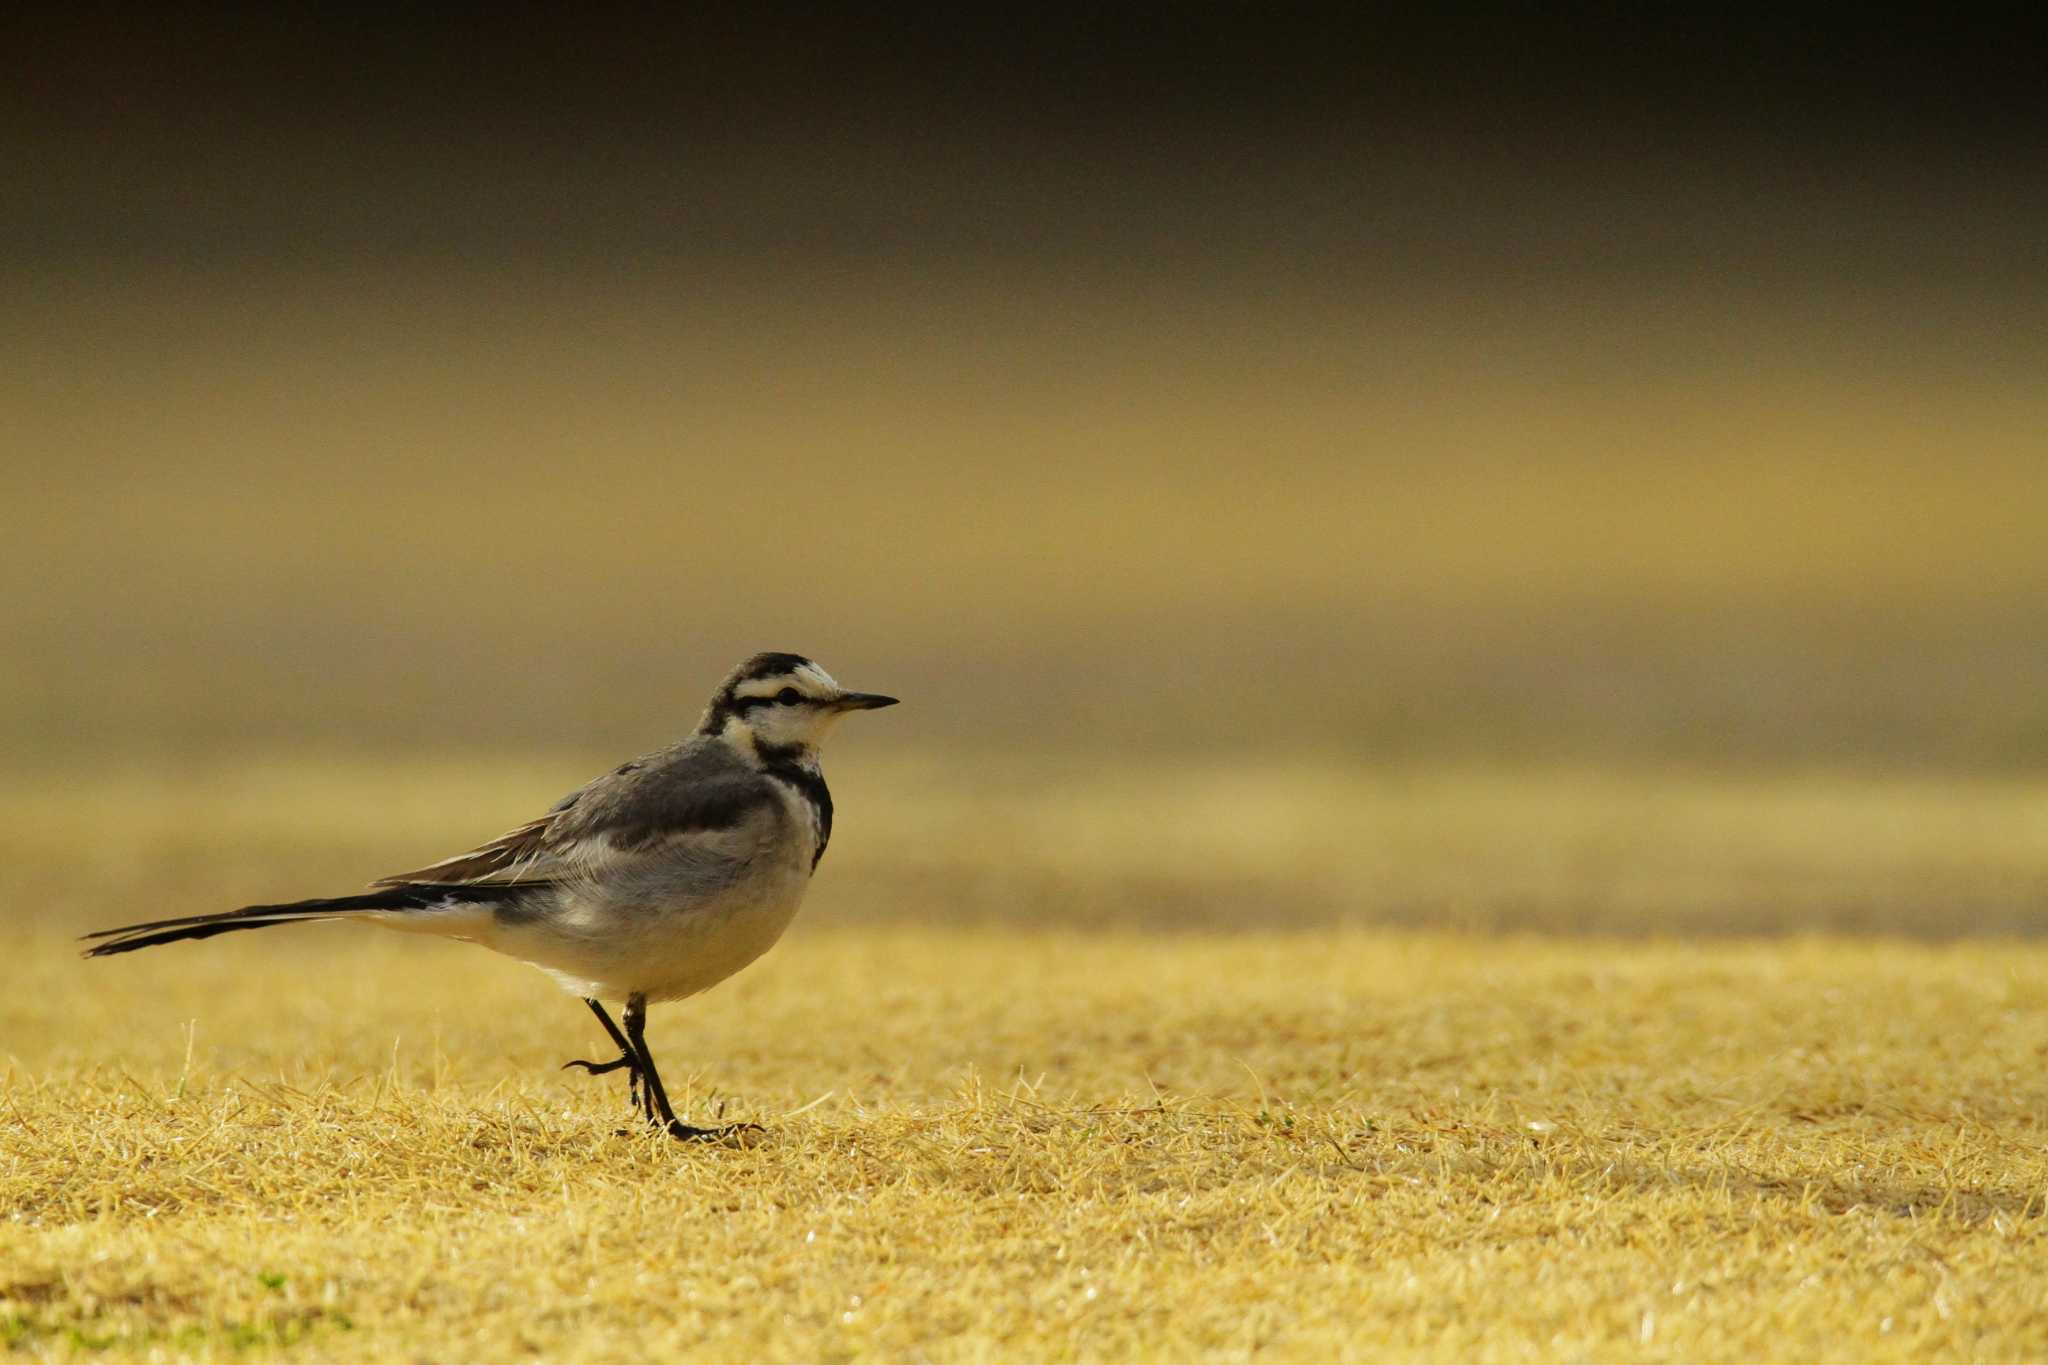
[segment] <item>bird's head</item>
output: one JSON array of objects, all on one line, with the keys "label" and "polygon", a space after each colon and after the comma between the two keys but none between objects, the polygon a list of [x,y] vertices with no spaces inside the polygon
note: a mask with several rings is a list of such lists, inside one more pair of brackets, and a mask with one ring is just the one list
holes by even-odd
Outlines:
[{"label": "bird's head", "polygon": [[876,709],[897,704],[897,698],[846,690],[812,660],[792,653],[767,652],[753,656],[733,670],[714,695],[698,727],[698,734],[720,735],[729,742],[752,750],[765,760],[798,759],[811,755],[840,718],[851,711]]}]

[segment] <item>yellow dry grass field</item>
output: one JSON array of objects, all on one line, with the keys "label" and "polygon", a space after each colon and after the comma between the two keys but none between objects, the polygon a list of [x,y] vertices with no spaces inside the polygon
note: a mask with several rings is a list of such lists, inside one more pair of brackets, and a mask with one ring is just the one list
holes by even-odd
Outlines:
[{"label": "yellow dry grass field", "polygon": [[[576,763],[256,769],[116,775],[0,802],[11,945],[0,1007],[0,1332],[12,1350],[48,1356],[561,1359],[2026,1359],[2048,1351],[2048,946],[1955,935],[2035,928],[2048,884],[2048,792],[2029,784],[1428,773],[1350,776],[1189,769],[1136,806],[1119,779],[953,782],[909,763],[842,770],[843,828],[791,940],[715,993],[654,1013],[653,1043],[689,1113],[763,1124],[751,1143],[688,1147],[626,1131],[622,1085],[556,1069],[600,1046],[587,1014],[533,971],[472,949],[344,926],[306,926],[85,964],[69,938],[84,926],[342,885],[509,823]],[[1834,936],[1758,936],[1817,921]]]},{"label": "yellow dry grass field", "polygon": [[[1185,230],[1133,252],[995,251],[481,253],[403,250],[249,252],[232,226],[254,174],[218,204],[176,176],[206,250],[113,252],[90,203],[0,270],[0,933],[0,1342],[31,1355],[469,1360],[1554,1359],[2048,1358],[2048,688],[2048,391],[2037,311],[1982,233],[1892,256],[1885,225],[1837,241],[1802,207],[1787,242],[1827,243],[1825,271],[1747,269],[1686,199],[1667,272],[1623,249],[1611,194],[1593,194],[1489,270],[1426,195],[1416,229],[1451,252],[1286,267],[1261,211],[1240,256]],[[795,649],[906,705],[833,740],[837,835],[790,941],[706,998],[654,1012],[653,1043],[690,1114],[761,1123],[751,1145],[684,1148],[627,1132],[620,1081],[559,1071],[600,1044],[586,1011],[531,970],[463,946],[315,925],[82,963],[71,936],[91,927],[348,890],[513,827],[592,774],[687,729],[724,669],[761,648]],[[755,208],[826,245],[829,223],[750,159]],[[943,163],[893,157],[881,187],[959,197]],[[1600,268],[1578,272],[1560,229],[1586,230]]]}]

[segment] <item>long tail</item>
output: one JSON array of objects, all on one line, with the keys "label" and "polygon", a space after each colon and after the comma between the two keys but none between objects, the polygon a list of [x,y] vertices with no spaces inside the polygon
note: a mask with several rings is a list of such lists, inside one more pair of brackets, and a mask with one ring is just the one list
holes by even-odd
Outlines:
[{"label": "long tail", "polygon": [[107,940],[84,951],[87,957],[105,956],[178,941],[203,939],[227,933],[286,924],[354,917],[365,912],[424,911],[445,907],[498,903],[511,899],[521,888],[516,884],[467,885],[438,883],[409,883],[352,896],[314,899],[271,905],[254,905],[231,911],[134,924],[83,935],[83,940]]}]

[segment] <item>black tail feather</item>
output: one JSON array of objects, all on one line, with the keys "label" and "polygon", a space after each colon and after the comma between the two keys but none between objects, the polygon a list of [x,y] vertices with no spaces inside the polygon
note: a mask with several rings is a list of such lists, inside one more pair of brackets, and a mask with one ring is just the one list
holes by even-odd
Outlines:
[{"label": "black tail feather", "polygon": [[232,911],[138,923],[86,934],[84,940],[106,939],[85,951],[87,957],[107,956],[172,942],[203,939],[230,932],[333,918],[365,910],[422,910],[452,902],[472,904],[503,901],[530,887],[531,883],[471,885],[412,883],[351,896],[310,899],[296,902],[245,907]]},{"label": "black tail feather", "polygon": [[[151,931],[133,932],[87,949],[84,955],[88,957],[107,956],[172,942],[203,939],[226,933],[269,927],[274,925],[307,921],[318,916],[304,916],[262,919],[256,918],[236,918],[232,912],[213,921]],[[120,930],[102,932],[110,934],[125,934]]]}]

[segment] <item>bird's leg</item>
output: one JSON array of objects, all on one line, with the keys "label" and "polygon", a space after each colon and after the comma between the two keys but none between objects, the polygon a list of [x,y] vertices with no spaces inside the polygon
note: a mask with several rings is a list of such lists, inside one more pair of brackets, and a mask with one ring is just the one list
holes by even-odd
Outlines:
[{"label": "bird's leg", "polygon": [[580,1067],[594,1075],[606,1074],[623,1067],[629,1069],[629,1103],[634,1107],[644,1109],[641,1096],[643,1063],[640,1056],[597,999],[585,997],[585,1002],[600,1022],[612,1040],[620,1049],[621,1055],[611,1061],[600,1063],[579,1059],[566,1062],[563,1068]]},{"label": "bird's leg", "polygon": [[758,1125],[740,1124],[711,1128],[699,1128],[682,1122],[675,1116],[645,1041],[644,1030],[646,1001],[644,996],[635,995],[629,998],[624,1014],[624,1023],[631,1050],[638,1056],[644,1081],[643,1110],[649,1122],[681,1140],[717,1139],[742,1130],[758,1129]]},{"label": "bird's leg", "polygon": [[703,1130],[691,1128],[677,1120],[646,1045],[644,1034],[646,1003],[645,996],[635,995],[629,998],[624,1014],[624,1023],[630,1051],[639,1058],[645,1082],[641,1095],[643,1115],[650,1124],[665,1128],[681,1137],[699,1137],[707,1135]]}]

